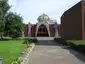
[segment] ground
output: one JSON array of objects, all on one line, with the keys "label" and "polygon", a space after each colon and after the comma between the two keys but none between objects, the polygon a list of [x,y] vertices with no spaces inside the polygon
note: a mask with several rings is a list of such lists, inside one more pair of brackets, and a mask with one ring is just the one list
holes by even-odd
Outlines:
[{"label": "ground", "polygon": [[29,63],[27,64],[85,64],[85,55],[82,54],[76,51],[65,46],[63,46],[57,43],[52,40],[39,40],[37,45],[35,47],[31,55],[30,54],[28,61],[29,59]]},{"label": "ground", "polygon": [[3,64],[9,64],[14,60],[15,60],[19,57],[21,52],[26,48],[26,44],[23,44],[24,40],[7,40],[5,41],[0,41],[0,54],[2,54],[3,60]]}]

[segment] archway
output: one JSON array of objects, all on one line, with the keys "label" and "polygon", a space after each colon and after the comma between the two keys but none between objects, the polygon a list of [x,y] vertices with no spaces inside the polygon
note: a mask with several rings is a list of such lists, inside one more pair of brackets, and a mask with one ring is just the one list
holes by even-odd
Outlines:
[{"label": "archway", "polygon": [[39,26],[37,34],[38,37],[49,37],[48,31],[46,26],[43,24]]}]

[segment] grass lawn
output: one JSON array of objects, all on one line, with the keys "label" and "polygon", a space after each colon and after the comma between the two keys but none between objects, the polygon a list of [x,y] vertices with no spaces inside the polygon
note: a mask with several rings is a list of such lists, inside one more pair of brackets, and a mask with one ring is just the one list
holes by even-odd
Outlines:
[{"label": "grass lawn", "polygon": [[0,41],[0,54],[2,54],[3,58],[3,64],[10,64],[12,61],[17,59],[22,51],[26,48],[26,44],[23,44],[24,40],[10,40],[6,41]]},{"label": "grass lawn", "polygon": [[85,45],[85,40],[67,40],[68,42],[72,42],[76,44],[77,45],[81,44]]}]

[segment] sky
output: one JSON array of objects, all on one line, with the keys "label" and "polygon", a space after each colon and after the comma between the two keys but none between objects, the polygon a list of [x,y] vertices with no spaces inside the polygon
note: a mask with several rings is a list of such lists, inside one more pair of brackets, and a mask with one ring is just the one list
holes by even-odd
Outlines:
[{"label": "sky", "polygon": [[36,24],[38,22],[37,19],[39,16],[43,14],[43,13],[48,15],[48,16],[54,20],[57,20],[57,23],[60,24],[61,22],[60,18],[65,11],[69,9],[69,8],[73,6],[81,0],[9,0],[9,5],[11,5],[12,6],[9,11],[11,11],[15,13],[16,11],[16,13],[21,15],[23,18],[23,22],[26,24],[30,23],[29,22],[33,24]]}]

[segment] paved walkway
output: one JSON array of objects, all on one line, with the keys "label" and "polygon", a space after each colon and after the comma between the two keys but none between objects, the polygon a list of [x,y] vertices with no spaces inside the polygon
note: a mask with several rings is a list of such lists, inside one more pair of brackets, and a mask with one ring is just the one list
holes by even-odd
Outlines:
[{"label": "paved walkway", "polygon": [[68,48],[69,47],[66,47],[54,42],[53,40],[47,40],[49,41],[45,40],[40,40],[34,49],[31,55],[30,54],[29,63],[27,64],[85,64],[85,56],[82,54],[78,53],[78,52]]}]

